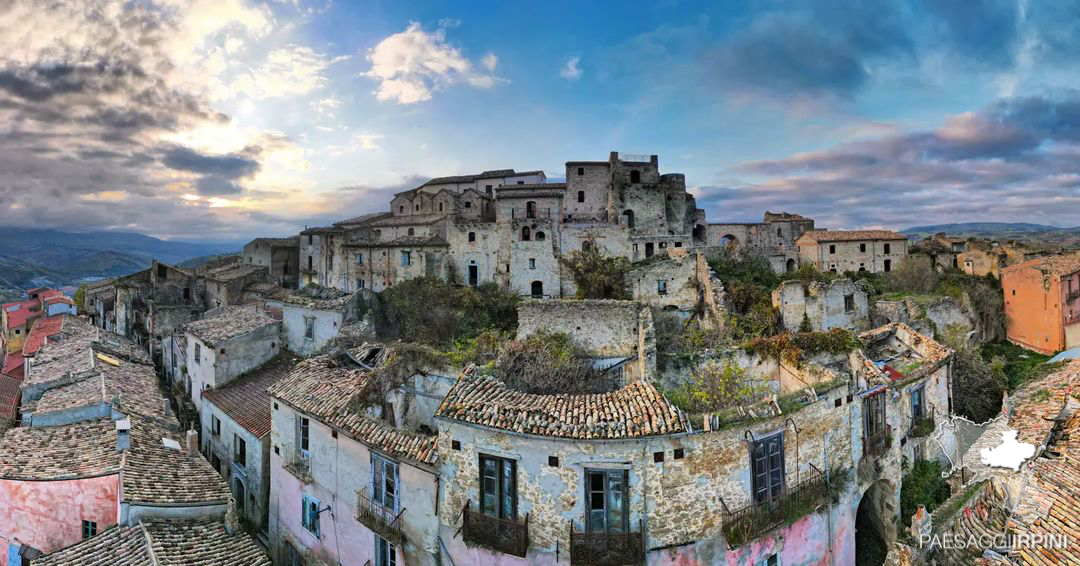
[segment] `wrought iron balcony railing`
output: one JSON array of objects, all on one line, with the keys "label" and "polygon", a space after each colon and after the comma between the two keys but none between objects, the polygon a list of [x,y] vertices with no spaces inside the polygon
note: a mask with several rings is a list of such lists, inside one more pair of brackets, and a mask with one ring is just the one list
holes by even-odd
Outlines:
[{"label": "wrought iron balcony railing", "polygon": [[496,518],[471,509],[471,502],[467,502],[463,509],[462,532],[463,539],[466,543],[483,546],[503,553],[521,557],[525,557],[529,546],[528,525],[529,516],[526,514],[524,521]]},{"label": "wrought iron balcony railing", "polygon": [[891,436],[891,426],[886,425],[884,429],[872,435],[863,437],[864,457],[881,457],[891,446],[892,439]]},{"label": "wrought iron balcony railing", "polygon": [[823,473],[811,464],[811,469],[800,482],[793,486],[787,487],[779,495],[760,503],[755,503],[731,512],[724,504],[724,518],[722,529],[729,547],[734,548],[753,540],[774,529],[791,523],[798,519],[811,513],[824,501],[829,497],[829,490]]},{"label": "wrought iron balcony railing", "polygon": [[284,444],[282,448],[284,464],[284,469],[293,475],[303,483],[306,484],[312,483],[313,479],[312,472],[312,459],[311,454],[295,449],[294,445],[290,444]]},{"label": "wrought iron balcony railing", "polygon": [[644,560],[644,544],[640,522],[637,531],[619,532],[580,532],[574,530],[572,520],[570,526],[570,558],[571,564],[593,565],[600,566],[611,566],[631,564],[642,564]]},{"label": "wrought iron balcony railing", "polygon": [[930,435],[935,430],[936,426],[934,408],[931,406],[922,416],[913,418],[911,427],[908,433],[908,437],[917,438],[924,437]]},{"label": "wrought iron balcony railing", "polygon": [[357,498],[356,519],[372,531],[391,543],[400,546],[404,539],[402,527],[402,516],[404,512],[404,507],[399,511],[395,511],[371,499],[367,487],[357,491]]}]

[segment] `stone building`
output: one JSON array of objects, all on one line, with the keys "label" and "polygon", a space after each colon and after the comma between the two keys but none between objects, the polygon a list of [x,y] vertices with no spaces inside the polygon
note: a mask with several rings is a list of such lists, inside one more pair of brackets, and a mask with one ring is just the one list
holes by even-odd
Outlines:
[{"label": "stone building", "polygon": [[284,238],[256,238],[244,246],[243,253],[243,263],[249,265],[264,266],[268,268],[269,280],[282,288],[297,288],[299,281],[299,270],[300,266],[299,253],[299,236]]},{"label": "stone building", "polygon": [[277,320],[281,320],[284,342],[287,349],[305,357],[313,354],[338,335],[344,326],[358,319],[360,302],[364,293],[358,292],[348,293],[335,288],[311,284],[297,290],[282,289],[271,284],[256,284],[247,288],[247,301],[259,305],[262,310]]},{"label": "stone building", "polygon": [[718,326],[723,324],[726,311],[726,300],[722,283],[710,270],[703,253],[699,251],[690,252],[672,249],[667,256],[637,262],[625,277],[633,299],[654,308],[677,313],[684,319],[699,315],[700,320],[710,325]]},{"label": "stone building", "polygon": [[798,280],[783,281],[772,293],[772,305],[780,311],[783,328],[790,331],[799,331],[806,320],[811,330],[818,331],[840,328],[852,330],[865,330],[870,326],[868,292],[865,284],[845,278],[839,278],[826,283],[814,281],[808,284]]},{"label": "stone building", "polygon": [[39,318],[66,313],[73,315],[77,314],[74,302],[58,290],[41,288],[36,288],[27,291],[26,300],[7,303],[0,305],[0,350],[0,358],[4,353],[11,354],[20,352],[26,338],[29,334],[34,322]]},{"label": "stone building", "polygon": [[761,223],[745,223],[709,224],[705,226],[706,244],[712,247],[729,247],[737,253],[765,257],[775,272],[779,273],[796,271],[800,262],[799,250],[795,242],[806,232],[814,231],[814,220],[796,214],[784,212],[776,213],[766,211]]},{"label": "stone building", "polygon": [[250,307],[228,307],[209,313],[209,318],[190,323],[186,328],[186,387],[196,407],[202,407],[201,396],[204,389],[224,386],[234,379],[261,366],[277,356],[281,351],[281,323]]},{"label": "stone building", "polygon": [[1042,257],[1007,267],[1001,271],[1001,282],[1005,297],[1006,332],[1008,340],[1023,347],[1047,354],[1051,354],[1080,345],[1080,264],[1080,255],[1075,253]]},{"label": "stone building", "polygon": [[892,271],[908,253],[908,241],[906,236],[895,232],[884,230],[830,231],[824,229],[806,232],[796,240],[799,251],[800,262],[812,265],[820,271],[827,271],[836,273],[866,271],[876,273]]},{"label": "stone building", "polygon": [[270,451],[271,403],[267,389],[288,375],[300,360],[291,352],[281,352],[276,358],[226,385],[204,391],[202,396],[201,423],[202,452],[213,468],[221,473],[228,483],[235,501],[235,511],[238,517],[245,520],[256,530],[266,532],[268,525],[270,486]]}]

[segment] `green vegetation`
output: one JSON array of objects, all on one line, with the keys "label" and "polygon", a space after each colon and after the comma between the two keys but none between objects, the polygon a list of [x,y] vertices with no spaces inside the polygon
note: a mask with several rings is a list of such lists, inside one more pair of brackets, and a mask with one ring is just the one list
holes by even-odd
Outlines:
[{"label": "green vegetation", "polygon": [[982,423],[994,417],[1000,411],[1002,395],[1008,385],[1003,363],[998,359],[988,360],[981,356],[978,349],[969,343],[962,328],[949,327],[941,341],[954,351],[952,363],[953,375],[953,412],[977,423]]},{"label": "green vegetation", "polygon": [[961,509],[981,490],[985,488],[986,480],[982,480],[969,486],[962,493],[962,495],[951,498],[939,507],[933,514],[933,524],[939,526],[943,526],[955,516],[957,512]]},{"label": "green vegetation", "polygon": [[736,341],[742,341],[761,336],[771,336],[780,330],[780,315],[772,305],[771,292],[782,280],[775,274],[765,258],[758,256],[738,258],[726,253],[719,253],[708,259],[710,267],[717,275],[723,283],[732,312],[732,316],[728,326],[731,337]]},{"label": "green vegetation", "polygon": [[708,360],[694,370],[691,379],[676,388],[664,391],[668,399],[679,408],[689,413],[700,413],[718,410],[740,404],[750,403],[770,390],[766,384],[756,383],[748,379],[744,369],[738,366],[731,357],[721,360]]},{"label": "green vegetation", "polygon": [[86,284],[80,284],[75,294],[74,299],[75,304],[77,313],[82,314],[86,314],[84,309],[86,288]]},{"label": "green vegetation", "polygon": [[448,346],[456,340],[474,337],[489,329],[512,331],[516,329],[518,296],[491,283],[475,287],[455,287],[436,278],[424,277],[405,281],[378,293],[373,307],[376,333],[384,341],[402,340],[439,347]]},{"label": "green vegetation", "polygon": [[576,250],[564,256],[559,256],[559,261],[563,268],[567,270],[577,287],[577,299],[630,299],[630,292],[626,284],[626,274],[630,269],[631,264],[625,257],[605,256],[595,241],[586,241],[589,245],[583,245],[581,250]]},{"label": "green vegetation", "polygon": [[902,520],[908,520],[916,511],[919,505],[923,505],[928,512],[933,510],[946,501],[950,495],[950,489],[948,484],[942,476],[941,464],[936,460],[921,460],[914,463],[909,472],[903,477],[901,489],[901,511],[900,516]]},{"label": "green vegetation", "polygon": [[854,333],[845,329],[835,328],[830,330],[821,332],[801,332],[795,333],[785,332],[771,336],[754,338],[747,344],[746,349],[762,358],[769,358],[791,364],[795,364],[804,357],[823,353],[838,354],[844,354],[863,346]]},{"label": "green vegetation", "polygon": [[980,349],[980,354],[983,359],[990,362],[997,361],[1001,364],[1004,374],[1007,378],[1009,391],[1015,390],[1026,383],[1037,380],[1063,367],[1065,363],[1046,364],[1050,357],[1043,354],[1028,350],[1006,341],[1001,341],[983,344]]}]

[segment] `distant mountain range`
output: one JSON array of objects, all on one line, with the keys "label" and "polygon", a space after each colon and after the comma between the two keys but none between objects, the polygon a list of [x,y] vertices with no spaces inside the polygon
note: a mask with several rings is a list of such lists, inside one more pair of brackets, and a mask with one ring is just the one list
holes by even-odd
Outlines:
[{"label": "distant mountain range", "polygon": [[136,233],[114,232],[86,232],[80,233],[43,229],[32,229],[0,226],[0,289],[13,289],[37,286],[65,286],[99,278],[126,275],[148,267],[153,258],[173,265],[194,258],[240,252],[243,243],[212,243],[167,241]]},{"label": "distant mountain range", "polygon": [[956,223],[911,227],[900,231],[904,234],[921,236],[930,235],[943,232],[952,235],[996,237],[1011,235],[1030,235],[1057,233],[1080,233],[1080,227],[1065,228],[1046,225],[1027,223],[978,222]]}]

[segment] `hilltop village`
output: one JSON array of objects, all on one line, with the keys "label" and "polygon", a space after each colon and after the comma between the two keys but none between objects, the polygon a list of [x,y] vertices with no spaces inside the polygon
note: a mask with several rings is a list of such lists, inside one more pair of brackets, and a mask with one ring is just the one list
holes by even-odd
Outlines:
[{"label": "hilltop village", "polygon": [[[30,289],[23,300],[2,305],[3,357],[0,386],[0,564],[276,564],[280,565],[521,564],[1066,564],[1080,561],[1076,548],[1041,551],[1003,543],[1006,534],[1071,535],[1080,460],[1070,434],[1080,425],[1072,385],[1080,365],[1040,363],[1051,354],[1080,345],[1080,259],[1070,253],[1035,254],[1016,245],[937,236],[917,242],[890,230],[829,231],[793,212],[765,212],[759,223],[709,223],[679,173],[661,173],[658,157],[611,153],[606,161],[567,161],[564,182],[549,182],[542,171],[497,170],[436,179],[394,196],[388,210],[247,244],[242,253],[186,269],[155,261],[144,271],[83,286],[74,301],[50,289]],[[978,449],[996,446],[1009,427],[1037,449],[1015,472],[980,465]],[[928,536],[991,534],[963,550],[919,543]],[[978,436],[959,430],[953,416],[994,423]]]}]

